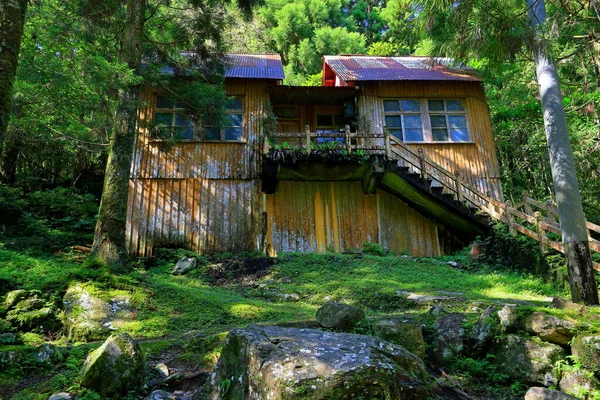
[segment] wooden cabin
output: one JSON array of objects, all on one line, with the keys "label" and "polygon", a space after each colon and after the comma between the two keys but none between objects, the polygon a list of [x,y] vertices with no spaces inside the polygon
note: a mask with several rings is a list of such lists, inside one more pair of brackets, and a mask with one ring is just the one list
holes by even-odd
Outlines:
[{"label": "wooden cabin", "polygon": [[[127,238],[131,255],[149,256],[156,247],[182,247],[205,254],[248,251],[360,252],[366,242],[377,243],[386,250],[418,256],[437,256],[453,252],[487,229],[472,204],[464,202],[479,194],[501,200],[502,194],[490,120],[481,81],[471,68],[451,65],[451,60],[416,57],[326,56],[323,60],[323,79],[321,87],[293,87],[280,85],[285,75],[278,54],[231,54],[227,59],[225,90],[231,98],[226,126],[217,126],[211,121],[193,121],[186,117],[186,108],[173,102],[163,93],[146,90],[146,107],[139,112],[140,125],[131,174],[128,209]],[[147,126],[157,121],[179,132],[179,140],[171,147],[152,137]]]}]

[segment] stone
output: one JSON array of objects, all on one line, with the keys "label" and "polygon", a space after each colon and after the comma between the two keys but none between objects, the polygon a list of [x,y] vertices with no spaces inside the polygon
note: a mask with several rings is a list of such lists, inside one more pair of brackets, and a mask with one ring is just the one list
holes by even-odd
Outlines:
[{"label": "stone", "polygon": [[500,371],[507,374],[513,378],[522,382],[531,383],[537,383],[547,386],[556,385],[558,382],[558,375],[555,366],[556,362],[565,358],[567,354],[563,348],[555,344],[545,342],[539,343],[516,335],[510,334],[501,339],[499,343],[491,350],[495,357],[495,361]]},{"label": "stone", "polygon": [[552,308],[573,310],[581,312],[585,311],[585,306],[580,304],[575,303],[570,300],[561,298],[553,297],[550,305]]},{"label": "stone", "polygon": [[543,312],[534,312],[525,320],[525,327],[527,331],[536,335],[545,341],[561,345],[567,345],[574,335],[572,330],[575,328],[575,324],[571,322],[549,315]]},{"label": "stone", "polygon": [[290,284],[292,283],[292,279],[288,277],[285,277],[285,276],[279,279],[279,281],[280,283],[285,284]]},{"label": "stone", "polygon": [[167,392],[162,390],[156,390],[152,392],[146,397],[145,396],[145,400],[176,400],[177,397],[172,393]]},{"label": "stone", "polygon": [[363,398],[394,399],[424,399],[429,397],[433,380],[429,375],[422,360],[402,347],[371,336],[313,330],[251,325],[246,329],[232,330],[225,339],[219,361],[207,384],[208,399],[245,399],[249,400],[268,399],[346,399]]},{"label": "stone", "polygon": [[45,307],[40,309],[28,311],[23,311],[21,312],[16,309],[12,310],[7,314],[6,319],[9,322],[20,331],[25,332],[35,331],[42,332],[49,332],[54,331],[60,328],[60,323],[52,309],[48,307]]},{"label": "stone", "polygon": [[497,313],[499,320],[504,332],[509,333],[516,332],[518,328],[518,322],[517,305],[504,305],[502,309],[499,311]]},{"label": "stone", "polygon": [[455,296],[433,295],[418,294],[414,293],[411,293],[406,296],[406,299],[415,303],[418,305],[433,305],[453,303],[465,301],[463,297]]},{"label": "stone", "polygon": [[432,346],[432,356],[435,361],[441,365],[446,365],[457,356],[461,354],[464,344],[464,330],[463,326],[466,321],[465,315],[461,313],[450,313],[437,319],[434,324],[434,336]]},{"label": "stone", "polygon": [[439,316],[443,314],[447,314],[448,312],[441,306],[432,306],[428,311],[431,315],[435,316]]},{"label": "stone", "polygon": [[11,323],[7,321],[4,319],[0,319],[0,334],[8,333],[12,331],[13,329]]},{"label": "stone", "polygon": [[569,395],[560,391],[548,389],[543,387],[531,387],[525,395],[524,400],[577,400],[577,398]]},{"label": "stone", "polygon": [[562,373],[559,385],[560,390],[568,394],[581,398],[586,398],[586,395],[593,391],[597,391],[599,387],[599,383],[592,372],[584,370],[577,370],[575,371],[566,371]]},{"label": "stone", "polygon": [[68,400],[72,398],[70,394],[71,393],[63,392],[59,392],[61,393],[56,393],[49,397],[48,400]]},{"label": "stone", "polygon": [[145,376],[145,364],[140,347],[127,333],[112,335],[97,349],[89,354],[83,366],[81,383],[82,387],[91,389],[106,397],[116,396],[129,390],[140,388],[143,384]]},{"label": "stone", "polygon": [[8,333],[1,333],[0,336],[0,345],[15,345],[22,344],[22,341],[18,335],[14,333],[6,332]]},{"label": "stone", "polygon": [[323,327],[328,328],[344,330],[350,330],[354,328],[358,322],[364,318],[364,312],[362,309],[352,306],[335,302],[330,302],[325,304],[317,310],[316,317],[317,322]]},{"label": "stone", "polygon": [[408,318],[388,317],[373,323],[373,330],[376,335],[386,340],[399,345],[403,347],[407,350],[423,359],[425,355],[425,344],[423,336],[422,328],[419,322],[413,319]]},{"label": "stone", "polygon": [[157,363],[154,368],[159,374],[162,378],[165,378],[169,376],[169,370],[166,364],[162,363]]},{"label": "stone", "polygon": [[448,261],[446,264],[453,268],[462,269],[463,267],[464,266],[460,263],[456,261]]},{"label": "stone", "polygon": [[183,275],[196,268],[197,264],[197,261],[195,257],[188,257],[184,256],[177,262],[172,272],[173,275]]},{"label": "stone", "polygon": [[35,358],[38,363],[51,363],[60,360],[62,356],[59,350],[55,346],[49,345],[43,345],[38,348],[36,353]]},{"label": "stone", "polygon": [[87,341],[102,340],[129,321],[135,317],[135,310],[131,304],[129,294],[125,291],[106,300],[102,299],[94,290],[79,282],[70,286],[63,298],[65,335],[69,341]]},{"label": "stone", "polygon": [[9,310],[13,308],[19,302],[23,300],[28,296],[28,292],[25,290],[15,290],[11,291],[6,294],[5,303],[6,310]]},{"label": "stone", "polygon": [[497,320],[493,314],[494,308],[490,305],[480,316],[478,321],[471,331],[471,337],[474,341],[473,347],[476,353],[482,354],[491,342],[494,336],[497,325]]},{"label": "stone", "polygon": [[479,257],[483,255],[484,253],[484,247],[481,243],[474,242],[471,246],[470,253],[471,259],[475,261],[479,259]]},{"label": "stone", "polygon": [[590,336],[578,336],[574,338],[571,344],[572,355],[577,358],[583,367],[595,372],[600,371],[600,335],[594,335]]},{"label": "stone", "polygon": [[290,302],[296,302],[300,300],[301,299],[299,295],[295,293],[287,294],[289,293],[279,293],[275,295],[275,296],[278,300]]}]

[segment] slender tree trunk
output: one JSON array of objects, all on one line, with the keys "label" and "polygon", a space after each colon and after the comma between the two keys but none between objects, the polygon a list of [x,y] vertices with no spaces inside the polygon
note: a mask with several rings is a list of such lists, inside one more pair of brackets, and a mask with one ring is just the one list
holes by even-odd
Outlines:
[{"label": "slender tree trunk", "polygon": [[[117,109],[115,115],[115,122],[111,136],[103,190],[92,250],[92,255],[106,263],[115,270],[122,270],[130,265],[126,243],[126,221],[129,181],[133,150],[137,126],[137,115],[140,86],[132,86],[125,89],[119,90]],[[141,72],[142,45],[145,16],[145,0],[127,0],[127,20],[123,35],[120,57],[121,61],[128,64],[129,68],[139,73]]]},{"label": "slender tree trunk", "polygon": [[547,51],[541,28],[546,16],[544,0],[527,0],[528,4],[531,23],[536,32],[534,47],[535,62],[549,152],[554,188],[558,209],[563,243],[567,260],[568,274],[573,301],[589,304],[598,304],[598,294],[589,247],[587,230],[580,195],[568,132],[557,70]]},{"label": "slender tree trunk", "polygon": [[[26,12],[28,4],[28,0],[0,0],[0,157],[2,153],[3,143],[5,139],[9,121],[13,87],[16,73]],[[0,175],[4,175],[1,170]]]}]

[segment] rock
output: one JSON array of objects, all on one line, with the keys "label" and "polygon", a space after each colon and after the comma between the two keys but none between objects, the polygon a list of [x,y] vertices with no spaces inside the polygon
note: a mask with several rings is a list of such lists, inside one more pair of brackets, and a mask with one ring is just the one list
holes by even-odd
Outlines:
[{"label": "rock", "polygon": [[59,392],[61,393],[56,393],[49,397],[48,400],[67,400],[71,399],[71,395],[69,393],[65,392]]},{"label": "rock", "polygon": [[51,345],[41,345],[38,349],[35,355],[36,361],[40,363],[52,362],[60,360],[62,356],[59,350],[55,347]]},{"label": "rock", "polygon": [[578,400],[574,397],[562,392],[541,387],[531,387],[527,392],[523,400],[572,400],[570,399]]},{"label": "rock", "polygon": [[425,344],[421,326],[415,319],[405,318],[389,317],[373,323],[373,330],[376,335],[386,340],[399,345],[423,359],[425,355]]},{"label": "rock", "polygon": [[145,400],[176,400],[176,396],[174,394],[161,390],[155,390],[146,397],[145,396]]},{"label": "rock", "polygon": [[576,357],[583,367],[595,372],[600,371],[600,335],[593,336],[578,336],[574,338],[571,345],[572,355]]},{"label": "rock", "polygon": [[466,321],[465,315],[461,313],[452,313],[443,316],[437,319],[434,324],[435,331],[433,340],[432,351],[432,357],[441,365],[445,365],[462,352],[463,347],[464,331],[463,326]]},{"label": "rock", "polygon": [[159,373],[162,378],[165,378],[169,376],[169,370],[166,364],[162,363],[159,363],[155,365],[154,369]]},{"label": "rock", "polygon": [[490,344],[497,326],[497,321],[493,313],[494,309],[490,305],[481,315],[478,321],[471,331],[471,337],[474,341],[474,348],[476,353],[481,354],[487,347]]},{"label": "rock", "polygon": [[445,263],[453,268],[462,269],[463,267],[464,266],[460,263],[456,261],[447,261],[449,262]]},{"label": "rock", "polygon": [[88,356],[83,366],[81,383],[82,387],[91,389],[106,397],[120,394],[132,389],[136,389],[142,386],[144,381],[145,366],[141,350],[138,344],[127,334],[123,333],[118,335],[112,335],[97,349]]},{"label": "rock", "polygon": [[471,259],[475,261],[479,259],[480,256],[484,254],[484,247],[479,243],[474,242],[471,246],[470,253]]},{"label": "rock", "polygon": [[60,323],[56,317],[56,316],[51,308],[46,307],[36,310],[20,312],[16,309],[9,312],[6,317],[7,320],[20,331],[25,332],[35,331],[42,332],[49,332],[57,330],[60,327]]},{"label": "rock", "polygon": [[535,312],[526,319],[525,326],[527,331],[536,335],[543,340],[560,345],[565,345],[573,338],[574,334],[572,331],[575,326],[573,323],[547,314],[543,312]]},{"label": "rock", "polygon": [[554,297],[551,302],[551,306],[552,308],[563,309],[573,310],[577,311],[582,312],[585,310],[585,306],[572,302],[571,300]]},{"label": "rock", "polygon": [[22,344],[22,342],[20,338],[17,334],[13,333],[3,333],[1,334],[0,335],[0,345],[13,345]]},{"label": "rock", "polygon": [[454,296],[432,295],[417,294],[415,293],[411,293],[406,296],[406,299],[415,303],[419,305],[436,305],[441,303],[444,304],[455,302],[453,303],[464,301],[464,297]]},{"label": "rock", "polygon": [[5,302],[5,306],[7,311],[13,308],[19,302],[23,300],[28,296],[28,292],[25,290],[15,290],[8,292],[6,295]]},{"label": "rock", "polygon": [[195,257],[188,257],[184,256],[177,262],[172,272],[173,275],[183,275],[196,268],[197,265],[197,261]]},{"label": "rock", "polygon": [[585,398],[587,394],[598,389],[600,387],[592,372],[584,370],[578,370],[576,371],[566,371],[562,373],[559,385],[560,390],[568,394],[581,398]]},{"label": "rock", "polygon": [[330,302],[325,304],[317,310],[316,317],[317,322],[322,326],[326,328],[340,329],[343,330],[352,330],[356,325],[364,316],[364,311],[356,307],[336,302]]},{"label": "rock", "polygon": [[0,319],[0,334],[7,333],[11,332],[13,330],[12,327],[11,323],[9,322],[4,319]]},{"label": "rock", "polygon": [[517,305],[504,305],[502,309],[497,312],[500,322],[500,324],[506,333],[510,333],[515,332],[518,328],[518,322]]},{"label": "rock", "polygon": [[127,292],[115,296],[106,301],[93,292],[94,288],[89,288],[81,283],[76,283],[68,288],[63,300],[65,310],[64,315],[65,335],[69,341],[86,341],[101,340],[105,338],[113,331],[122,326],[126,322],[132,320],[135,316],[135,311],[130,302],[130,298]]},{"label": "rock", "polygon": [[300,300],[300,296],[296,293],[286,294],[279,293],[275,295],[278,300],[292,302],[296,302]]},{"label": "rock", "polygon": [[299,329],[250,325],[248,329],[232,330],[224,341],[221,357],[206,387],[211,399],[246,399],[250,400],[267,399],[343,399],[366,398],[404,399],[424,399],[429,397],[432,380],[425,368],[423,361],[403,348],[375,337],[342,333],[337,333],[308,329]]},{"label": "rock", "polygon": [[441,306],[432,306],[428,311],[431,315],[435,316],[439,316],[443,314],[447,314],[448,312]]},{"label": "rock", "polygon": [[285,277],[285,276],[279,279],[279,281],[280,283],[285,284],[290,284],[292,283],[292,279],[288,277]]},{"label": "rock", "polygon": [[491,352],[495,355],[495,361],[498,366],[500,371],[505,373],[513,378],[522,382],[538,383],[547,386],[556,385],[558,381],[555,366],[556,362],[565,358],[566,354],[565,350],[561,347],[555,344],[549,343],[538,343],[516,335],[506,335]]}]

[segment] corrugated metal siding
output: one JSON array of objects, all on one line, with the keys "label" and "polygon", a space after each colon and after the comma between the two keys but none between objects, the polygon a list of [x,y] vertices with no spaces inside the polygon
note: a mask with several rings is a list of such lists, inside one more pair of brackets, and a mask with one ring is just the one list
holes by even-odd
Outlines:
[{"label": "corrugated metal siding", "polygon": [[227,64],[225,68],[225,76],[228,78],[240,78],[261,79],[284,80],[284,71],[279,54],[235,54],[231,53],[224,56]]},{"label": "corrugated metal siding", "polygon": [[408,144],[415,150],[422,147],[426,155],[433,161],[452,172],[459,170],[467,182],[497,199],[502,200],[502,192],[500,182],[500,172],[495,150],[495,146],[491,124],[483,90],[479,83],[459,82],[416,82],[378,83],[363,83],[359,104],[361,128],[368,132],[383,132],[383,119],[382,98],[418,97],[423,98],[460,98],[464,100],[467,111],[467,116],[472,143],[432,143]]},{"label": "corrugated metal siding", "polygon": [[385,248],[397,253],[405,252],[417,256],[436,256],[440,254],[437,236],[436,225],[395,197],[382,191],[375,195],[363,195],[361,182],[301,182],[281,181],[277,193],[266,196],[266,208],[268,219],[267,239],[277,251],[323,252],[330,250],[341,252],[361,251],[365,242],[378,242]]},{"label": "corrugated metal siding", "polygon": [[[246,143],[210,143],[182,141],[167,151],[161,149],[160,143],[150,140],[147,129],[141,127],[134,150],[134,162],[132,166],[128,210],[127,237],[130,253],[145,256],[151,255],[153,246],[180,245],[202,253],[249,250],[258,248],[262,231],[258,227],[260,203],[259,167],[262,144],[260,137],[262,118],[265,112],[268,96],[265,81],[227,80],[225,88],[228,94],[245,96],[244,122]],[[152,119],[155,98],[149,91],[146,95],[149,107],[140,111],[140,127]]]}]

